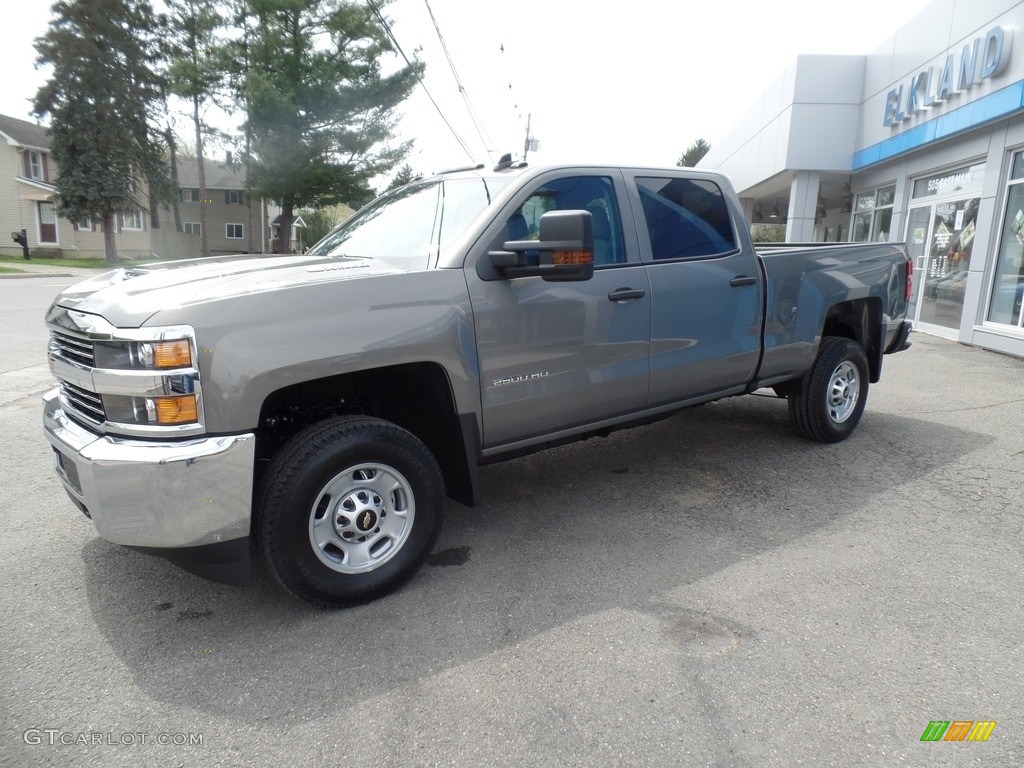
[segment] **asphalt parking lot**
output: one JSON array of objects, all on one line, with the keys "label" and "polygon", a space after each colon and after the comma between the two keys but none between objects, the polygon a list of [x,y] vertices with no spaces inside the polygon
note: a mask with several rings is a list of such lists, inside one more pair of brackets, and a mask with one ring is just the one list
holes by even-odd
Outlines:
[{"label": "asphalt parking lot", "polygon": [[[5,766],[871,766],[1021,766],[1024,748],[1024,361],[916,333],[910,351],[889,357],[856,434],[832,447],[802,441],[791,432],[784,402],[760,397],[737,398],[694,409],[660,423],[483,469],[480,505],[447,504],[445,527],[430,563],[401,592],[364,606],[331,613],[289,599],[262,571],[248,589],[211,584],[159,560],[105,543],[63,494],[41,431],[39,394],[48,386],[42,313],[49,299],[73,279],[42,276],[0,283],[0,319],[6,328],[0,383],[4,589],[0,591],[1,764]],[[930,721],[996,721],[985,742],[921,742]]]}]

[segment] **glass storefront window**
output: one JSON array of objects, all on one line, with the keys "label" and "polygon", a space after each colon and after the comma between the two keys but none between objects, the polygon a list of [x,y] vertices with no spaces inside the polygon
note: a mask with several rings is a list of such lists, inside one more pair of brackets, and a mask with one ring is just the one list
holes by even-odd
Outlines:
[{"label": "glass storefront window", "polygon": [[869,192],[858,194],[856,198],[856,203],[851,232],[851,242],[888,241],[891,227],[895,197],[895,184]]},{"label": "glass storefront window", "polygon": [[921,221],[914,213],[921,210],[932,217],[927,267],[919,273],[915,270],[915,282],[921,285],[922,294],[918,316],[918,322],[954,330],[958,329],[961,323],[977,224],[977,216],[980,203],[979,197],[961,200],[940,202],[913,210],[911,218],[913,240],[917,240],[919,236],[915,222]]},{"label": "glass storefront window", "polygon": [[872,217],[871,213],[859,213],[854,216],[851,233],[851,242],[866,242],[869,238]]},{"label": "glass storefront window", "polygon": [[1024,308],[1021,303],[1024,296],[1024,152],[1018,152],[1014,158],[1007,196],[1007,200],[989,308],[988,318],[990,322],[1019,327],[1024,326]]},{"label": "glass storefront window", "polygon": [[876,212],[873,225],[871,238],[873,242],[885,242],[889,240],[889,234],[891,227],[893,212],[891,205],[889,207],[880,209]]},{"label": "glass storefront window", "polygon": [[1024,152],[1019,152],[1015,155],[1011,173],[1011,180],[1019,180],[1024,179]]}]

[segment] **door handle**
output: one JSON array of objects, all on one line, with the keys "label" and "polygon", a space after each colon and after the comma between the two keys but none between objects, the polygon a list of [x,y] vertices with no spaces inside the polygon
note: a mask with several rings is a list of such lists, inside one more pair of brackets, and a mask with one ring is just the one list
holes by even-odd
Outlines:
[{"label": "door handle", "polygon": [[615,290],[608,294],[608,300],[617,302],[633,300],[643,298],[646,291],[628,288],[621,288]]},{"label": "door handle", "polygon": [[752,285],[757,284],[757,278],[751,276],[739,275],[730,280],[730,286],[737,287]]}]

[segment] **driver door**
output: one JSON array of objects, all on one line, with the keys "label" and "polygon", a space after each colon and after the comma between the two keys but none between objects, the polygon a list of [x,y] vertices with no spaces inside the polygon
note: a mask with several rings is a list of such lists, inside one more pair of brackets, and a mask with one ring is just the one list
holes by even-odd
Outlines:
[{"label": "driver door", "polygon": [[[510,202],[482,238],[466,270],[475,323],[481,393],[484,450],[526,444],[561,430],[570,431],[646,407],[649,379],[649,344],[651,324],[650,288],[633,230],[624,228],[621,212],[626,196],[621,174],[607,171],[563,170],[542,176]],[[542,277],[486,278],[472,265],[507,241],[537,239],[540,215],[552,210],[590,210],[595,238],[595,272],[590,280],[574,282],[547,282]]]}]

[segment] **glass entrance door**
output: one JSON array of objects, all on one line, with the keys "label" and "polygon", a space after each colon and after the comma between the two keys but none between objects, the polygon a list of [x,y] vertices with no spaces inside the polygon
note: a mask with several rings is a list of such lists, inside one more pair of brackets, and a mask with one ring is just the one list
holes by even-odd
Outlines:
[{"label": "glass entrance door", "polygon": [[935,203],[931,205],[912,209],[908,221],[908,242],[911,254],[915,261],[915,272],[918,277],[919,289],[915,310],[916,325],[931,326],[927,329],[945,336],[955,336],[959,331],[970,265],[977,225],[977,217],[980,200],[976,197],[960,200]]}]

